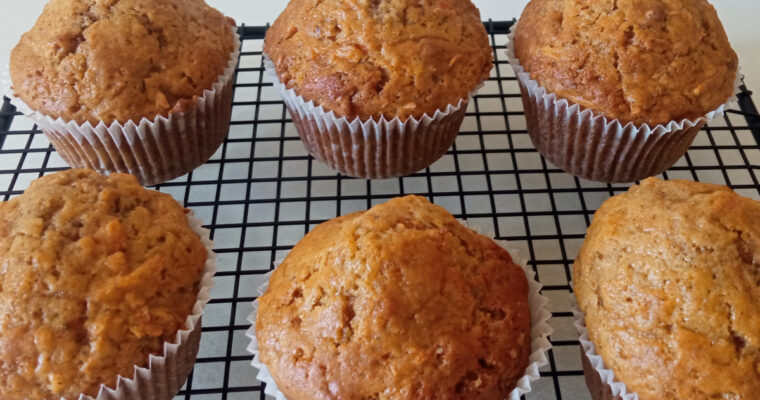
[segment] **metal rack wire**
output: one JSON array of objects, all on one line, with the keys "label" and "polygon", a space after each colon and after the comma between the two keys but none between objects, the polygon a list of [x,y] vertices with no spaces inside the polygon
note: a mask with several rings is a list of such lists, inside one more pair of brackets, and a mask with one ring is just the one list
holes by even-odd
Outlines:
[{"label": "metal rack wire", "polygon": [[[534,149],[527,134],[517,82],[504,54],[506,35],[512,22],[486,22],[492,42],[496,69],[470,106],[459,138],[446,155],[431,167],[408,177],[383,180],[360,180],[340,176],[307,154],[279,97],[263,74],[261,51],[266,27],[242,27],[243,49],[237,72],[230,135],[211,160],[188,175],[155,187],[176,197],[207,223],[217,246],[219,274],[203,322],[203,337],[196,367],[177,399],[264,399],[262,384],[256,380],[247,350],[246,319],[262,276],[313,226],[332,217],[367,208],[397,195],[415,193],[426,196],[481,230],[510,241],[524,250],[551,300],[553,334],[550,361],[528,399],[589,399],[581,369],[578,344],[569,309],[571,265],[595,209],[608,197],[626,190],[629,185],[595,183],[572,177],[546,162]],[[680,178],[727,184],[745,196],[760,198],[759,172],[760,168],[760,118],[746,88],[740,97],[739,107],[704,128],[687,154],[661,177]],[[0,111],[0,200],[21,194],[32,179],[67,167],[32,121],[18,115],[7,100]]]}]

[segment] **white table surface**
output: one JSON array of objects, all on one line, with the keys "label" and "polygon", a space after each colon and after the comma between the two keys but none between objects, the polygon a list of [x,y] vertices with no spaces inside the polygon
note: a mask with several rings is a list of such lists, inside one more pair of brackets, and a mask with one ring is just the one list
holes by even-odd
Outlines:
[{"label": "white table surface", "polygon": [[[746,76],[745,80],[748,88],[755,91],[754,100],[760,105],[760,0],[712,0],[718,11],[734,48],[739,55],[742,71]],[[8,63],[10,51],[22,33],[31,28],[46,2],[45,0],[0,0],[0,66],[5,67]],[[209,4],[219,9],[226,14],[235,18],[237,22],[249,25],[262,25],[273,21],[287,3],[287,0],[207,0]],[[480,8],[483,19],[506,20],[519,16],[527,0],[473,0]]]}]

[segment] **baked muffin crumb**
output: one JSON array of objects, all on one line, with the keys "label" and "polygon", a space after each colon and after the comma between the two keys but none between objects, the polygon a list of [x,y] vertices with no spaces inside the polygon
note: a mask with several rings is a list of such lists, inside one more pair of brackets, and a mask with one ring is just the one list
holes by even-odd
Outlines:
[{"label": "baked muffin crumb", "polygon": [[717,108],[732,96],[738,67],[738,59],[729,42],[715,9],[705,0],[533,0],[525,7],[515,34],[515,55],[530,76],[549,91],[580,105],[603,113],[609,117],[627,123],[656,125],[684,119],[695,119]]},{"label": "baked muffin crumb", "polygon": [[292,0],[267,32],[264,51],[272,60],[281,82],[301,96],[341,116],[365,120],[384,116],[388,119],[431,116],[438,110],[467,98],[480,82],[488,78],[492,65],[492,50],[478,11],[470,0],[381,0],[365,1],[329,0]]},{"label": "baked muffin crumb", "polygon": [[200,0],[51,0],[32,29],[24,35],[11,53],[10,70],[15,93],[32,108],[55,119],[60,117],[67,121],[99,123],[125,122],[132,120],[137,123],[144,117],[152,120],[157,116],[185,110],[193,106],[196,98],[212,87],[226,67],[235,45],[232,29],[234,22]]},{"label": "baked muffin crumb", "polygon": [[184,209],[168,195],[144,189],[131,175],[115,174],[105,178],[90,170],[80,169],[60,172],[37,179],[21,196],[0,204],[0,376],[0,398],[8,400],[78,398],[81,393],[96,396],[101,385],[115,386],[117,375],[132,377],[134,366],[147,366],[149,354],[163,354],[164,342],[173,342],[195,303],[207,255],[200,238],[188,225]]},{"label": "baked muffin crumb", "polygon": [[760,391],[760,311],[757,306],[760,301],[760,202],[739,195],[726,187],[687,181],[664,181],[650,177],[626,193],[607,200],[597,212],[575,263],[573,273],[576,295],[585,317],[590,338],[608,368],[613,370],[618,381],[623,383],[642,400],[713,399],[720,398],[753,399]]},{"label": "baked muffin crumb", "polygon": [[490,239],[466,228],[442,208],[416,195],[391,200],[365,211],[343,216],[318,225],[298,243],[272,275],[267,292],[261,297],[256,322],[256,336],[261,357],[283,393],[291,400],[344,398],[353,399],[504,399],[525,372],[531,347],[531,326],[527,279],[523,270],[512,261],[509,254]]}]

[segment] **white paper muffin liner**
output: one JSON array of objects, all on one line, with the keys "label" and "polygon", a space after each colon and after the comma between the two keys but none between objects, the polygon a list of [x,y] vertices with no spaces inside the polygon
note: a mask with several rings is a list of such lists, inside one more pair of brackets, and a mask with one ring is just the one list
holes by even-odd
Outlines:
[{"label": "white paper muffin liner", "polygon": [[154,185],[173,179],[191,171],[209,159],[221,144],[228,133],[235,71],[240,52],[240,37],[233,27],[236,46],[223,72],[209,90],[205,90],[201,96],[196,98],[194,106],[185,111],[171,113],[166,117],[160,115],[151,120],[143,118],[139,121],[130,120],[123,124],[116,121],[107,126],[103,121],[94,126],[89,122],[82,124],[60,118],[55,119],[32,109],[14,94],[9,73],[5,71],[0,78],[2,93],[10,98],[20,111],[32,119],[46,135],[63,159],[72,167],[93,169],[102,174],[117,172],[129,173],[136,176],[143,185]]},{"label": "white paper muffin liner", "polygon": [[193,368],[198,353],[201,334],[201,326],[203,310],[210,299],[210,291],[213,286],[213,277],[217,270],[215,266],[216,255],[213,251],[214,246],[209,237],[209,231],[202,227],[202,221],[191,214],[187,214],[187,219],[192,230],[198,234],[207,252],[205,267],[199,286],[198,298],[190,314],[185,321],[186,328],[178,331],[174,343],[166,342],[164,346],[164,351],[162,355],[149,355],[148,367],[142,368],[135,366],[133,378],[118,376],[116,386],[102,384],[97,397],[80,395],[77,400],[170,400],[180,390]]},{"label": "white paper muffin liner", "polygon": [[595,346],[590,340],[585,323],[585,315],[580,309],[574,296],[571,300],[572,310],[574,317],[574,324],[578,332],[581,348],[584,366],[584,372],[587,384],[592,395],[592,400],[639,400],[638,394],[629,392],[625,384],[616,380],[613,371],[605,366],[604,362],[601,356],[596,353]]},{"label": "white paper muffin liner", "polygon": [[265,69],[275,88],[281,95],[289,111],[301,139],[310,154],[341,173],[352,177],[376,179],[409,175],[429,166],[443,156],[456,139],[470,100],[482,84],[477,86],[467,97],[436,111],[432,116],[426,114],[419,118],[412,117],[402,122],[399,118],[387,119],[383,116],[379,120],[371,119],[363,122],[358,116],[352,120],[337,115],[296,94],[295,90],[289,89],[279,80],[272,61],[264,54]]},{"label": "white paper muffin liner", "polygon": [[586,108],[558,96],[544,88],[525,71],[515,54],[514,36],[518,23],[514,23],[508,38],[506,54],[517,76],[525,112],[528,132],[535,147],[547,160],[567,172],[585,179],[604,182],[632,182],[661,173],[669,168],[685,154],[702,126],[716,117],[720,116],[738,100],[736,94],[740,93],[742,75],[737,72],[734,95],[716,109],[696,119],[685,119],[651,127],[647,124],[637,125],[632,123],[622,124],[618,119],[608,119],[603,113]]},{"label": "white paper muffin liner", "polygon": [[[509,252],[514,262],[523,268],[529,283],[529,301],[531,312],[531,352],[528,365],[525,370],[525,375],[519,379],[515,387],[508,395],[507,400],[519,400],[521,396],[531,391],[531,382],[540,378],[539,368],[548,363],[547,352],[552,347],[548,337],[553,331],[548,322],[552,316],[547,307],[548,299],[540,293],[542,286],[537,280],[535,272],[527,265],[527,259],[522,256],[519,251],[511,246],[507,241],[497,240],[494,241]],[[258,370],[257,379],[265,384],[265,394],[272,396],[279,400],[287,400],[284,394],[280,392],[272,376],[266,366],[259,357],[258,346],[255,329],[255,322],[258,309],[258,299],[253,304],[253,311],[246,319],[252,324],[245,335],[252,340],[247,349],[253,356],[252,365]],[[266,282],[256,289],[259,296],[263,295],[267,288],[269,279],[274,271],[265,274]],[[275,264],[275,269],[283,261],[279,260]]]}]

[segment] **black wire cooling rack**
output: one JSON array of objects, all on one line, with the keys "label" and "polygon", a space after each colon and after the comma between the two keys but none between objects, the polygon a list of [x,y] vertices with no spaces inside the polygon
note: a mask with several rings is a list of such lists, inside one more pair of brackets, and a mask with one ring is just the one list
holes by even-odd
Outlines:
[{"label": "black wire cooling rack", "polygon": [[[206,223],[217,246],[219,274],[203,319],[203,337],[196,367],[177,399],[265,399],[262,384],[256,380],[247,350],[246,319],[263,276],[306,232],[318,223],[342,214],[365,209],[398,195],[414,193],[424,195],[482,231],[511,241],[526,254],[544,287],[543,292],[550,300],[553,349],[549,361],[528,399],[588,399],[570,307],[571,289],[568,284],[572,263],[594,211],[607,197],[625,191],[629,185],[593,183],[570,176],[546,162],[534,149],[526,131],[518,85],[505,56],[506,35],[512,22],[487,22],[496,64],[492,76],[471,104],[456,144],[434,165],[409,177],[384,180],[360,180],[340,176],[307,154],[277,93],[263,74],[261,51],[266,27],[242,27],[243,48],[237,72],[230,135],[211,160],[188,175],[158,186],[195,211]],[[738,107],[704,128],[686,155],[661,177],[668,179],[679,178],[727,184],[744,196],[760,199],[758,172],[760,168],[760,119],[748,91],[744,87]],[[0,200],[20,194],[33,179],[67,166],[28,118],[19,117],[6,99],[0,114]]]}]

